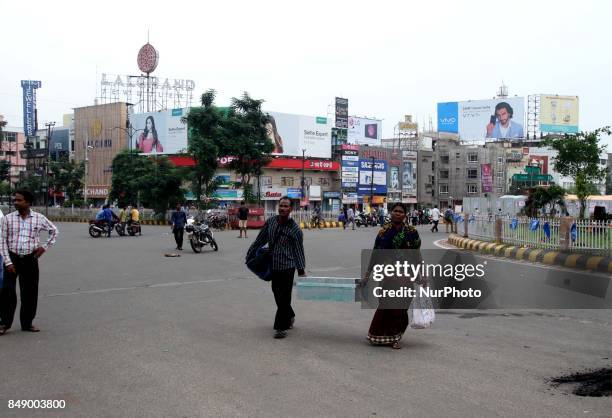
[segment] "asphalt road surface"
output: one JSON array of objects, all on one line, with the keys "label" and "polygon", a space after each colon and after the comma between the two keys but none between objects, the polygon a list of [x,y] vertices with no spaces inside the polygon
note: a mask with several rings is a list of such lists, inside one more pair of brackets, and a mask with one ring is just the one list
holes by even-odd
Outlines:
[{"label": "asphalt road surface", "polygon": [[[270,416],[610,416],[612,397],[579,397],[571,394],[571,387],[551,388],[548,380],[571,371],[612,366],[612,310],[519,310],[439,311],[432,329],[406,331],[402,350],[370,346],[365,338],[373,312],[353,303],[293,300],[297,316],[296,327],[285,340],[272,339],[275,305],[268,285],[248,273],[243,265],[244,253],[257,232],[250,230],[248,239],[238,239],[234,230],[216,233],[221,250],[194,254],[186,243],[180,258],[163,257],[175,247],[169,227],[143,226],[143,237],[89,238],[86,224],[58,224],[60,232],[57,245],[41,258],[40,300],[36,323],[43,331],[37,334],[20,332],[17,320],[10,332],[0,338],[2,364],[0,380],[0,416],[126,416],[133,417]],[[358,277],[360,249],[372,247],[375,229],[304,231],[309,276]],[[492,259],[487,263],[524,281],[568,272]],[[65,400],[65,410],[8,409],[8,400]],[[433,234],[421,227],[424,248],[435,248],[434,241],[444,238],[445,233]]]}]

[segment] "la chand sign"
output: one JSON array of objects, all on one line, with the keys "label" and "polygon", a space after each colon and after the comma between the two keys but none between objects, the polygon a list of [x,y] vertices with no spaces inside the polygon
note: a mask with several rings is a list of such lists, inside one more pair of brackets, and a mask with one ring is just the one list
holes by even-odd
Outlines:
[{"label": "la chand sign", "polygon": [[[126,76],[106,74],[102,73],[101,84],[102,85],[121,87],[139,87],[144,86],[146,77],[142,76],[134,76],[124,75]],[[149,85],[159,87],[163,89],[171,89],[194,90],[195,86],[195,82],[193,80],[183,79],[174,79],[153,77],[149,77]]]}]

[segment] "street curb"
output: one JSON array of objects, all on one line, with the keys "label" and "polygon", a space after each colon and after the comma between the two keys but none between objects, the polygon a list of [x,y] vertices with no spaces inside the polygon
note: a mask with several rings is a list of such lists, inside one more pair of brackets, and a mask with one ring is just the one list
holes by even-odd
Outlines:
[{"label": "street curb", "polygon": [[500,244],[466,238],[460,236],[456,234],[451,234],[448,238],[448,242],[456,247],[479,252],[485,254],[493,255],[510,259],[531,262],[539,262],[548,265],[553,265],[607,273],[612,273],[612,258],[578,253],[571,253],[535,248],[519,247],[507,244]]},{"label": "street curb", "polygon": [[[325,229],[330,228],[341,228],[342,226],[342,222],[334,221],[325,221],[323,225]],[[314,230],[319,228],[310,228],[310,223],[300,222],[299,224],[301,229],[312,229]]]}]

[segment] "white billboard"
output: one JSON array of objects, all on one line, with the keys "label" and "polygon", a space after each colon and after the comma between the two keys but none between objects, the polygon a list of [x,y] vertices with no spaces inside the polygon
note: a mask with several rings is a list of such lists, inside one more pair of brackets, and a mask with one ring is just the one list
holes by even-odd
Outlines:
[{"label": "white billboard", "polygon": [[349,117],[348,120],[347,141],[349,144],[380,145],[381,143],[382,127],[382,121],[380,120],[354,117]]},{"label": "white billboard", "polygon": [[458,110],[459,134],[462,140],[496,139],[509,138],[525,138],[525,121],[524,98],[520,97],[513,97],[511,98],[505,98],[486,100],[479,100],[463,102],[459,102]]},{"label": "white billboard", "polygon": [[270,120],[266,126],[269,138],[276,145],[272,155],[302,156],[302,150],[305,149],[305,156],[309,157],[324,158],[331,158],[331,131],[332,125],[330,119],[323,117],[315,117],[275,112],[264,112],[270,116]]},{"label": "white billboard", "polygon": [[172,109],[163,111],[129,115],[129,119],[133,130],[131,141],[131,149],[138,150],[144,154],[175,154],[187,149],[187,125],[181,122],[181,118],[186,115],[188,109]]}]

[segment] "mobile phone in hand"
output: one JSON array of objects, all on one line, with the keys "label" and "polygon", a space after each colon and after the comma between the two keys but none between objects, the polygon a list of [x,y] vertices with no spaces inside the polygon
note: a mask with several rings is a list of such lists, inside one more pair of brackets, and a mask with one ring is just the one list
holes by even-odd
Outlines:
[{"label": "mobile phone in hand", "polygon": [[495,115],[491,115],[490,118],[490,124],[493,124],[493,126],[496,122],[496,117]]}]

